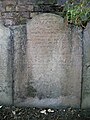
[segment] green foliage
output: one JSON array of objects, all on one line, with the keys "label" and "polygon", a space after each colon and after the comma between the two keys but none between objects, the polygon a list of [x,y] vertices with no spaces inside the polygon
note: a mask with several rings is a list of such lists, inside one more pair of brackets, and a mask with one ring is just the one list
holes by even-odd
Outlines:
[{"label": "green foliage", "polygon": [[88,21],[90,21],[90,8],[89,3],[90,5],[90,0],[81,0],[80,2],[76,2],[76,0],[68,0],[70,1],[66,2],[64,7],[63,14],[64,17],[67,22],[70,23],[80,26],[85,27]]}]

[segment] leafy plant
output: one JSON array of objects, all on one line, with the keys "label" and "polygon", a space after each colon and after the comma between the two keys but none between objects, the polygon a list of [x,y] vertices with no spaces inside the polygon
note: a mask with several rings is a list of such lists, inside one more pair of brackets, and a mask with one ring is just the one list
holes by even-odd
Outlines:
[{"label": "leafy plant", "polygon": [[90,21],[90,8],[89,3],[90,5],[90,0],[82,0],[78,2],[75,0],[70,0],[66,2],[63,10],[63,15],[65,19],[68,23],[70,23],[80,26],[85,27],[87,22]]}]

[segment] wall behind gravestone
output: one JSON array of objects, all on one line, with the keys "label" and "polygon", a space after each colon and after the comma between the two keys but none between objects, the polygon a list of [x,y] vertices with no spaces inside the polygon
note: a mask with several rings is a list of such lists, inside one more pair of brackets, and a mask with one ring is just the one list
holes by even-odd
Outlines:
[{"label": "wall behind gravestone", "polygon": [[12,69],[11,67],[12,63],[11,58],[12,60],[11,53],[11,49],[10,32],[9,28],[4,27],[1,21],[0,22],[0,104],[10,104],[8,105],[12,104]]}]

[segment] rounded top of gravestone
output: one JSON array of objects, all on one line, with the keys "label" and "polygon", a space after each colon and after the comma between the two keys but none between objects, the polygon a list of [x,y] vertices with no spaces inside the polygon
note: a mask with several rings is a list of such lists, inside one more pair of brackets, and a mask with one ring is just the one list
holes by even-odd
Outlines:
[{"label": "rounded top of gravestone", "polygon": [[64,23],[63,22],[64,19],[60,16],[55,14],[49,13],[43,13],[38,15],[37,15],[30,20],[28,21],[32,22],[31,21],[35,22],[37,19],[37,22],[43,19],[46,20],[50,19],[50,17],[53,21],[53,19],[57,21],[58,21],[59,19],[60,23]]},{"label": "rounded top of gravestone", "polygon": [[[52,33],[55,32],[57,33],[61,31],[61,32],[65,32],[65,28],[64,19],[60,16],[55,14],[49,13],[45,13],[37,15],[35,17],[28,21],[27,26],[28,31],[34,31],[34,33],[37,29],[38,31],[36,32],[39,32],[43,30],[44,30],[47,31],[45,30],[52,32]],[[30,34],[28,34],[28,37],[30,37]]]}]

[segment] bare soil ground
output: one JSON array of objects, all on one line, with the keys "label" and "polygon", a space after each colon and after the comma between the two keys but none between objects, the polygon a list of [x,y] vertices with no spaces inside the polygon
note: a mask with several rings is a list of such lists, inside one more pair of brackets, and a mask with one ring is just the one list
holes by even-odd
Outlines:
[{"label": "bare soil ground", "polygon": [[14,106],[10,107],[0,106],[0,120],[90,120],[90,111],[89,109],[85,110],[70,108],[71,107],[67,108],[60,109],[56,110],[58,109],[53,110],[55,109],[48,109],[50,108],[45,109],[33,108],[29,108],[13,107]]}]

